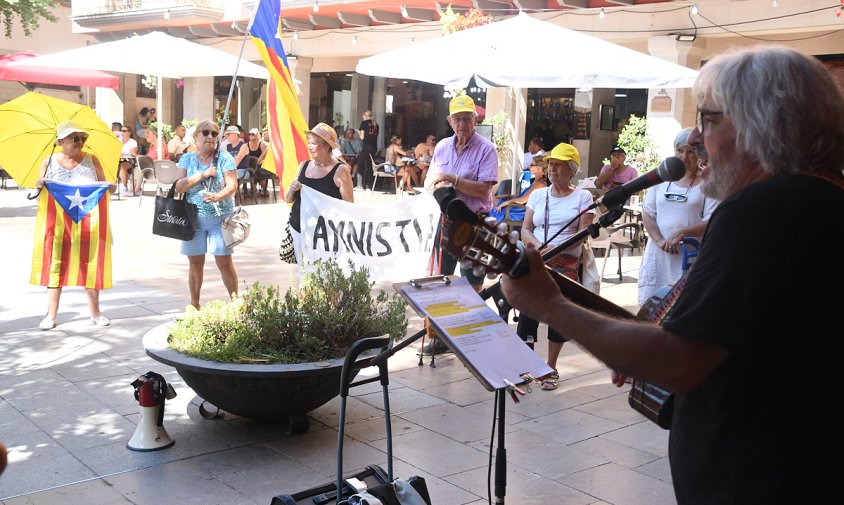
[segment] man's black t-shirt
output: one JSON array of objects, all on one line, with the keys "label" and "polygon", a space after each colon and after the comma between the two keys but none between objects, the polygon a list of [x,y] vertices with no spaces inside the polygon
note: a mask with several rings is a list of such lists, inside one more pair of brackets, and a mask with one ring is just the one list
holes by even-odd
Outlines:
[{"label": "man's black t-shirt", "polygon": [[377,150],[377,143],[379,132],[379,126],[374,120],[371,119],[361,122],[359,129],[364,132],[363,142],[369,149],[370,153],[375,153]]},{"label": "man's black t-shirt", "polygon": [[836,258],[826,266],[818,261],[842,252],[841,213],[844,208],[844,192],[829,182],[813,176],[786,176],[750,185],[723,201],[712,215],[700,251],[684,289],[663,327],[678,335],[708,342],[728,349],[731,355],[696,389],[677,396],[669,446],[672,476],[679,505],[817,503],[811,497],[833,496],[836,482],[830,473],[835,466],[820,462],[819,450],[840,447],[842,430],[829,410],[840,396],[840,322],[844,273]]}]

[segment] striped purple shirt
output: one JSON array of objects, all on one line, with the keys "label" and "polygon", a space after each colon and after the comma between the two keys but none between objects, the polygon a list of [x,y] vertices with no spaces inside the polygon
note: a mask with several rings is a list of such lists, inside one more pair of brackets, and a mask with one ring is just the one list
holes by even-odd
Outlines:
[{"label": "striped purple shirt", "polygon": [[[457,151],[455,147],[456,135],[441,140],[435,147],[430,167],[426,178],[435,178],[438,173],[446,173],[456,175],[462,179],[498,183],[498,158],[494,144],[475,132],[461,152]],[[467,195],[457,188],[457,197],[465,203],[473,212],[489,212],[493,204],[491,187],[486,199]]]}]

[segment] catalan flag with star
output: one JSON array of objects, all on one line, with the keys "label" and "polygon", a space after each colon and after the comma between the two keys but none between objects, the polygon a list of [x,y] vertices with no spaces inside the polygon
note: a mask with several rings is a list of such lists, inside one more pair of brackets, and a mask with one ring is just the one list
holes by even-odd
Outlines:
[{"label": "catalan flag with star", "polygon": [[308,129],[300,108],[295,87],[281,40],[281,0],[260,0],[250,31],[254,43],[269,71],[269,82],[267,88],[267,113],[270,138],[270,147],[262,167],[278,175],[282,196],[297,174],[297,168],[300,162],[310,159],[304,131]]},{"label": "catalan flag with star", "polygon": [[96,289],[106,289],[112,287],[111,235],[108,217],[109,213],[109,182],[104,182],[80,185],[70,185],[48,180],[40,196],[35,231],[30,284],[51,287],[78,286]]}]

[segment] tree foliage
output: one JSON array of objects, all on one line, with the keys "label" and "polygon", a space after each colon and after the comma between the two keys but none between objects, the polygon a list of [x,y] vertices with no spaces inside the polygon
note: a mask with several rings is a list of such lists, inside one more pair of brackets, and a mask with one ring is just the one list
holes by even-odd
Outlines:
[{"label": "tree foliage", "polygon": [[40,27],[39,21],[40,17],[54,23],[59,20],[52,12],[58,5],[57,0],[0,0],[0,15],[3,20],[5,31],[5,36],[8,40],[12,35],[12,29],[15,25],[15,18],[19,18],[19,24],[21,28],[26,36],[32,36],[34,30]]},{"label": "tree foliage", "polygon": [[655,140],[648,134],[647,127],[647,119],[643,117],[638,117],[631,114],[627,124],[619,135],[617,144],[623,148],[627,155],[627,163],[637,168],[640,173],[644,173],[656,167],[660,161],[656,149],[657,145]]}]

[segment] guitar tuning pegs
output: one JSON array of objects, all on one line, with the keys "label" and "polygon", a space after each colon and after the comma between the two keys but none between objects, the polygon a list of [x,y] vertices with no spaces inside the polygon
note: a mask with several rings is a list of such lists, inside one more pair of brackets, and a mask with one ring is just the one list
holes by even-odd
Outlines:
[{"label": "guitar tuning pegs", "polygon": [[485,267],[481,265],[476,265],[472,270],[473,274],[476,276],[481,277],[485,276],[486,272],[486,271]]},{"label": "guitar tuning pegs", "polygon": [[461,268],[466,269],[472,268],[473,264],[471,260],[465,259],[460,262],[460,264]]},{"label": "guitar tuning pegs", "polygon": [[487,272],[486,277],[488,278],[486,279],[492,280],[496,279],[498,277],[498,273],[494,272],[490,271],[492,272]]},{"label": "guitar tuning pegs", "polygon": [[484,218],[485,225],[486,224],[490,226],[493,227],[498,223],[497,219],[491,216],[488,216]]},{"label": "guitar tuning pegs", "polygon": [[497,231],[498,235],[503,236],[507,233],[508,226],[506,223],[500,222],[497,227]]},{"label": "guitar tuning pegs", "polygon": [[514,230],[509,233],[508,239],[510,243],[510,244],[514,245],[519,241],[520,235],[518,231]]}]

